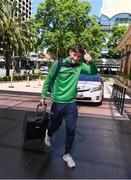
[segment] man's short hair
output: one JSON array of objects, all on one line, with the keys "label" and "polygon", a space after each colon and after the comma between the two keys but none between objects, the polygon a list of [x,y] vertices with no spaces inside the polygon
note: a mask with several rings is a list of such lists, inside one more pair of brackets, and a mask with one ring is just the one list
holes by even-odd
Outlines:
[{"label": "man's short hair", "polygon": [[85,47],[79,44],[75,45],[75,46],[70,48],[70,50],[78,54],[79,57],[83,58],[85,53]]}]

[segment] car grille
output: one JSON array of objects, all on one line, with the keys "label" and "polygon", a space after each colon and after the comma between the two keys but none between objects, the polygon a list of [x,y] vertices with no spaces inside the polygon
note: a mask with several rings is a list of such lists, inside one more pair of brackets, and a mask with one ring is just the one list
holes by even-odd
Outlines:
[{"label": "car grille", "polygon": [[83,99],[85,100],[91,100],[91,98],[90,97],[86,97],[86,98]]},{"label": "car grille", "polygon": [[89,89],[91,88],[87,89],[80,89],[78,86],[77,91],[78,92],[83,92],[91,90]]},{"label": "car grille", "polygon": [[86,100],[90,101],[92,99],[89,97],[77,97],[78,100],[83,100],[81,99]]}]

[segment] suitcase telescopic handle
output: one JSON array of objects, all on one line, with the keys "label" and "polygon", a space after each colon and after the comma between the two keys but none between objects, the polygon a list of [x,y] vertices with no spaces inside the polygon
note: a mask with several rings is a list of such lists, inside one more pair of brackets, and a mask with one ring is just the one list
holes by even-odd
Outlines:
[{"label": "suitcase telescopic handle", "polygon": [[37,113],[40,106],[43,106],[44,108],[42,109],[46,110],[47,106],[46,102],[45,104],[44,102],[44,106],[40,103],[37,105]]},{"label": "suitcase telescopic handle", "polygon": [[41,106],[43,106],[43,120],[44,119],[46,112],[47,104],[45,102],[44,105],[41,104],[41,103],[37,105],[36,114],[35,112],[36,118],[37,119],[39,108]]}]

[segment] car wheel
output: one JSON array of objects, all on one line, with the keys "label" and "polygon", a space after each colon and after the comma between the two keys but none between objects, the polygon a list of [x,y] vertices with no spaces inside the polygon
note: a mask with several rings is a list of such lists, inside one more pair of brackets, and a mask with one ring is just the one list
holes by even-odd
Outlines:
[{"label": "car wheel", "polygon": [[102,105],[103,101],[102,100],[97,104]]},{"label": "car wheel", "polygon": [[103,95],[102,98],[100,102],[99,101],[99,105],[102,105],[103,101]]}]

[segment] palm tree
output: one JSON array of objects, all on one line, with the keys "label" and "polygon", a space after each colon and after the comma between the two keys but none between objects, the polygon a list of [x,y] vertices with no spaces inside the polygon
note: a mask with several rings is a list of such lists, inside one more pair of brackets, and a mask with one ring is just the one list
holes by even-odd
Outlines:
[{"label": "palm tree", "polygon": [[17,2],[15,1],[14,1],[11,6],[7,0],[1,0],[0,3],[0,38],[3,50],[3,55],[5,56],[6,68],[6,76],[9,76],[9,74],[11,58],[13,55],[13,54],[21,56],[25,55],[28,51],[32,50],[35,42],[35,28],[33,24],[33,21],[23,21],[21,17],[16,17],[15,15],[18,10],[16,7]]}]

